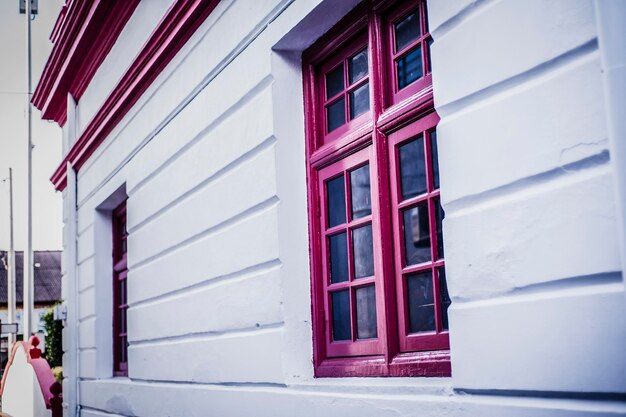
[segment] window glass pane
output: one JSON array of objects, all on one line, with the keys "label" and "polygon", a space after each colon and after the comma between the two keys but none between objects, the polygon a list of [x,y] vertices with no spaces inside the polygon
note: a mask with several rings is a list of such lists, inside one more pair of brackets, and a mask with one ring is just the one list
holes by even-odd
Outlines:
[{"label": "window glass pane", "polygon": [[427,48],[426,55],[428,63],[427,70],[428,73],[431,73],[432,71],[431,56],[431,47],[433,42],[432,38],[427,41]]},{"label": "window glass pane", "polygon": [[346,204],[344,178],[343,175],[326,183],[327,193],[328,224],[328,228],[333,227],[346,222],[346,215],[345,202]]},{"label": "window glass pane", "polygon": [[327,107],[327,125],[329,133],[341,126],[345,123],[345,100],[346,99],[342,98],[331,105]]},{"label": "window glass pane", "polygon": [[326,74],[326,95],[327,99],[335,96],[344,89],[344,77],[343,64],[340,64],[338,67]]},{"label": "window glass pane", "polygon": [[435,324],[434,298],[432,284],[432,276],[430,271],[407,276],[407,298],[409,326],[409,332],[414,333],[426,331],[433,331],[436,329]]},{"label": "window glass pane", "polygon": [[367,83],[362,86],[358,88],[354,91],[350,93],[350,118],[353,119],[369,110],[370,103],[369,98],[369,84]]},{"label": "window glass pane", "polygon": [[370,175],[369,164],[355,170],[350,173],[350,180],[352,219],[362,218],[371,214],[371,202]]},{"label": "window glass pane", "polygon": [[349,59],[349,84],[351,85],[364,77],[368,74],[368,62],[367,49],[365,49]]},{"label": "window glass pane", "polygon": [[438,189],[440,187],[439,178],[438,154],[437,135],[436,130],[432,130],[430,133],[430,139],[432,159],[433,175],[433,183],[434,189]]},{"label": "window glass pane", "polygon": [[333,327],[332,332],[333,336],[333,340],[337,341],[342,340],[351,340],[350,304],[349,295],[349,290],[340,291],[331,293],[332,301],[332,315]]},{"label": "window glass pane", "polygon": [[416,10],[394,25],[395,26],[396,48],[396,52],[401,50],[420,36],[419,12]]},{"label": "window glass pane", "polygon": [[348,280],[348,261],[347,238],[346,231],[337,235],[332,236],[329,238],[330,252],[330,259],[331,283],[343,282]]},{"label": "window glass pane", "polygon": [[422,263],[427,261],[431,261],[430,240],[428,212],[427,202],[422,202],[417,206],[403,211],[404,240],[405,242],[405,259],[406,265],[412,265]]},{"label": "window glass pane", "polygon": [[119,281],[119,290],[120,292],[118,301],[120,306],[121,305],[126,304],[127,297],[126,292],[127,283],[126,279]]},{"label": "window glass pane", "polygon": [[443,330],[449,329],[448,320],[448,309],[451,303],[451,300],[449,296],[445,274],[445,269],[442,267],[438,268],[438,272],[440,289],[441,300],[442,320],[442,324]]},{"label": "window glass pane", "polygon": [[373,243],[372,236],[372,224],[366,226],[354,229],[352,234],[353,242],[354,270],[355,278],[357,279],[374,275]]},{"label": "window glass pane", "polygon": [[357,338],[362,339],[377,338],[377,332],[376,303],[375,286],[366,286],[368,287],[356,288],[356,303],[357,325]]},{"label": "window glass pane", "polygon": [[421,134],[418,138],[398,147],[400,168],[402,198],[407,199],[427,192],[426,179],[426,172],[423,141],[423,137]]},{"label": "window glass pane", "polygon": [[445,213],[441,206],[440,199],[434,199],[435,209],[436,228],[437,238],[437,249],[439,258],[444,258],[444,249],[442,231],[442,222],[445,217]]},{"label": "window glass pane", "polygon": [[121,308],[119,311],[119,325],[118,329],[120,333],[126,333],[126,324],[127,320],[126,319],[126,315],[127,311],[126,308]]},{"label": "window glass pane", "polygon": [[401,58],[397,62],[397,67],[398,89],[401,89],[405,87],[423,76],[421,53],[421,49],[419,46]]},{"label": "window glass pane", "polygon": [[120,338],[119,339],[119,346],[120,358],[119,362],[127,362],[127,356],[126,341],[126,337],[122,337]]}]

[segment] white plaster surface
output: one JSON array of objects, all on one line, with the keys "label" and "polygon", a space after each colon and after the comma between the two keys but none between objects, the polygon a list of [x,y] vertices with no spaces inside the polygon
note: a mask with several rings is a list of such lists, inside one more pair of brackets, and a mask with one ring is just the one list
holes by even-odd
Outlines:
[{"label": "white plaster surface", "polygon": [[2,397],[2,412],[6,413],[14,417],[51,417],[51,412],[46,407],[43,395],[33,368],[27,361],[26,352],[22,349],[17,349],[13,362],[6,376],[4,389]]}]

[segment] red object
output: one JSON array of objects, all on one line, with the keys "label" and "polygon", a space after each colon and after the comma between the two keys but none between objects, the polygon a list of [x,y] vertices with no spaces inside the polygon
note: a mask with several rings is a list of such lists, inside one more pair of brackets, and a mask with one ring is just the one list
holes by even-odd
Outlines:
[{"label": "red object", "polygon": [[63,409],[62,384],[57,381],[53,383],[50,387],[50,391],[53,397],[50,400],[51,417],[63,417]]},{"label": "red object", "polygon": [[[146,90],[218,4],[220,0],[180,0],[173,4],[152,34],[142,49],[98,111],[71,148],[50,179],[57,190],[63,191],[67,184],[66,166],[69,161],[77,172],[129,111]],[[44,85],[47,80],[53,78],[53,73],[58,66],[53,64],[52,58],[48,63],[36,92],[33,102],[38,109],[44,109],[44,100],[50,94]],[[71,79],[77,75],[73,69],[62,68],[60,77],[64,78],[67,71],[67,78]],[[44,112],[43,118],[53,118],[57,116]],[[123,4],[123,2],[101,1],[97,3]],[[102,30],[102,24],[94,24],[96,32]],[[122,22],[114,19],[113,23],[123,26]],[[99,64],[90,66],[94,73]],[[73,30],[71,25],[62,32]],[[90,78],[83,82],[85,89]],[[64,119],[59,117],[61,125]]]},{"label": "red object", "polygon": [[[443,305],[437,268],[443,268],[444,262],[437,250],[435,206],[439,193],[434,184],[430,132],[440,120],[434,109],[428,49],[423,46],[420,64],[413,61],[412,66],[421,65],[422,73],[402,89],[398,88],[397,61],[431,40],[426,27],[425,1],[406,2],[379,1],[362,3],[306,52],[303,57],[304,89],[306,120],[309,221],[311,251],[313,336],[315,375],[319,377],[354,376],[450,376],[449,337],[443,325]],[[401,175],[397,159],[397,147],[421,135],[428,189],[416,196],[403,200],[398,193]],[[407,298],[407,275],[418,271],[430,271],[432,280],[433,331],[410,331]],[[422,232],[414,231],[430,241],[430,261],[406,267],[404,257],[402,211],[425,201],[429,211]],[[349,71],[344,67],[344,87],[327,97],[326,81],[337,74],[329,75],[340,63],[344,64],[367,45],[368,51],[369,75],[361,81],[351,84],[345,81]],[[367,163],[370,168],[371,214],[354,220],[351,215],[350,173]],[[356,289],[374,285],[376,298],[376,337],[357,339]],[[359,278],[355,276],[355,254],[351,236],[356,228],[372,224],[374,276]],[[345,233],[347,237],[347,280],[331,280],[330,237]],[[349,290],[349,339],[343,332],[340,340],[333,340],[333,293]],[[345,221],[331,224],[329,218],[327,183],[344,175]],[[370,110],[352,120],[348,117],[348,93],[364,82],[369,82]],[[395,25],[417,10],[420,32],[396,52]],[[327,107],[343,96],[346,101],[344,124],[329,132]]]},{"label": "red object", "polygon": [[124,202],[112,212],[113,246],[113,368],[113,372],[115,376],[128,376],[127,321],[127,293],[126,289],[127,269],[127,246],[126,209],[126,202]]},{"label": "red object", "polygon": [[51,392],[51,388],[55,382],[51,369],[47,361],[41,357],[41,350],[37,347],[41,341],[35,336],[31,336],[28,342],[19,341],[14,344],[9,358],[4,371],[0,388],[0,397],[4,394],[6,380],[18,349],[23,349],[26,355],[27,361],[33,368],[43,396],[47,409],[51,409],[55,395]]}]

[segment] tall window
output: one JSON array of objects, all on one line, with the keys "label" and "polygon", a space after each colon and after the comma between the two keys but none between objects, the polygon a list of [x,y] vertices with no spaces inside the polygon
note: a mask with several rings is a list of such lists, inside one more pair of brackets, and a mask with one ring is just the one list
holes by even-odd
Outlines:
[{"label": "tall window", "polygon": [[304,54],[305,102],[307,118],[307,156],[309,192],[315,367],[316,376],[450,376],[447,309],[450,303],[446,287],[442,227],[444,214],[440,203],[436,128],[439,118],[434,110],[430,60],[431,37],[428,31],[425,2],[365,1]]},{"label": "tall window", "polygon": [[113,372],[115,376],[128,376],[127,346],[127,284],[127,242],[126,213],[126,202],[124,202],[113,211],[112,218],[113,240]]}]

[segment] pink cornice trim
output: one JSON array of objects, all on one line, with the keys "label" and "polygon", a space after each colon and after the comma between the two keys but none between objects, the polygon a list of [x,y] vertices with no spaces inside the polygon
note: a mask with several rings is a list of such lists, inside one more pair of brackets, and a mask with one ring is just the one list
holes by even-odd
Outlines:
[{"label": "pink cornice trim", "polygon": [[43,395],[45,404],[48,409],[52,406],[50,401],[53,397],[50,388],[55,381],[54,376],[48,363],[45,359],[41,357],[41,350],[37,348],[40,342],[36,336],[32,336],[28,342],[19,341],[14,344],[8,361],[4,371],[0,388],[0,397],[3,395],[7,376],[11,367],[18,349],[23,349],[25,353],[27,361],[32,367],[37,377],[38,382]]},{"label": "pink cornice trim", "polygon": [[57,190],[62,191],[67,185],[66,165],[69,161],[77,172],[110,133],[130,110],[136,102],[214,9],[220,0],[179,0],[172,5],[151,36],[122,78],[72,147],[51,178]]},{"label": "pink cornice trim", "polygon": [[95,0],[93,1],[71,1],[63,7],[51,35],[51,39],[55,44],[33,96],[33,104],[42,111],[42,118],[55,121],[62,126],[66,120],[67,102],[67,94],[71,93],[77,101],[82,95],[97,70],[104,60],[138,4],[140,0]]}]

